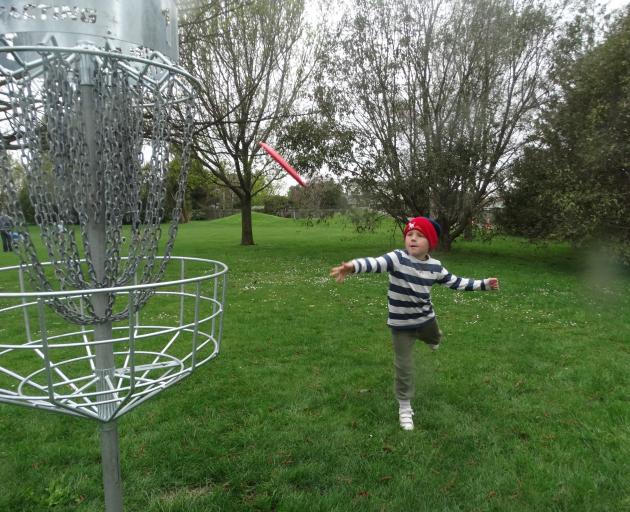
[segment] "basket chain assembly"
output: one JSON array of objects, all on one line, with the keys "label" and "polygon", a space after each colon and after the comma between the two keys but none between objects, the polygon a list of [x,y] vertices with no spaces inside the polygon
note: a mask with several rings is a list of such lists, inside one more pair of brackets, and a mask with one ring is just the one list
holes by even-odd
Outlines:
[{"label": "basket chain assembly", "polygon": [[[28,69],[18,75],[6,77],[6,86],[11,103],[13,128],[18,137],[29,196],[48,256],[54,267],[54,278],[41,266],[19,202],[12,168],[4,151],[2,170],[2,196],[16,199],[9,204],[8,213],[15,221],[15,230],[19,235],[17,250],[35,289],[41,291],[107,288],[160,281],[173,247],[185,191],[188,168],[193,118],[191,100],[182,100],[186,118],[183,149],[173,208],[163,257],[158,264],[155,259],[162,233],[160,224],[164,216],[173,121],[169,106],[181,86],[175,73],[160,69],[160,81],[152,80],[150,75],[158,73],[148,65],[142,74],[116,56],[101,56],[41,50],[41,64],[34,75]],[[51,299],[50,304],[59,314],[71,322],[84,325],[125,319],[129,308],[115,310],[115,295],[110,293],[105,314],[96,313],[90,300],[85,297],[73,300]],[[94,258],[104,257],[93,253],[89,224],[105,223],[105,272],[99,277],[95,272]],[[88,141],[85,111],[90,111],[95,128],[95,141]],[[152,293],[149,288],[136,295],[135,311],[140,309]],[[128,237],[123,234],[124,224],[129,224]],[[121,259],[123,249],[127,258]]]}]

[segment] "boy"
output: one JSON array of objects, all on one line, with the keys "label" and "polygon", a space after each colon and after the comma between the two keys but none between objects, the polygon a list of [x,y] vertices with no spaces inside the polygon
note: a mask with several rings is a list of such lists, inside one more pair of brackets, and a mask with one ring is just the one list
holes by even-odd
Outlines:
[{"label": "boy", "polygon": [[479,280],[460,278],[448,272],[439,261],[430,256],[429,252],[437,246],[441,228],[435,221],[426,217],[417,217],[412,219],[405,225],[404,232],[405,251],[398,249],[377,258],[362,258],[343,263],[331,269],[330,274],[340,284],[350,273],[387,271],[389,275],[388,308],[389,312],[387,323],[391,330],[395,361],[395,393],[399,403],[399,423],[404,430],[413,430],[413,412],[410,402],[414,394],[414,383],[413,346],[417,339],[427,343],[434,351],[438,348],[442,334],[438,326],[431,301],[430,292],[432,285],[436,283],[457,290],[473,291],[482,290],[499,290],[498,278]]}]

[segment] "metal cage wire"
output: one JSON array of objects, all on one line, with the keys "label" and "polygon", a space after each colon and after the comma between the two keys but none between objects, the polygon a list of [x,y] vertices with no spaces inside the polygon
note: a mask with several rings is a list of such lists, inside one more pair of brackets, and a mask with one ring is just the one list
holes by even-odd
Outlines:
[{"label": "metal cage wire", "polygon": [[[71,4],[60,1],[34,3],[22,0],[0,2],[0,113],[6,117],[0,121],[0,213],[3,219],[12,218],[21,265],[0,269],[0,285],[14,284],[18,291],[0,293],[0,317],[5,327],[0,333],[0,401],[101,421],[101,449],[106,511],[123,511],[117,418],[178,381],[218,355],[222,333],[227,267],[219,261],[171,257],[184,196],[193,126],[194,78],[177,66],[177,0],[77,0]],[[18,199],[18,188],[26,185],[48,262],[42,261]],[[169,166],[176,160],[170,145],[176,138],[184,142],[173,203],[167,207],[166,180]],[[6,151],[18,147],[25,173],[17,180]],[[167,234],[163,238],[161,222],[167,210],[172,212]],[[198,0],[186,0],[186,7],[193,9]],[[184,128],[174,138],[176,125]],[[159,256],[161,242],[166,244]]]},{"label": "metal cage wire", "polygon": [[[14,329],[26,338],[22,341],[11,341],[12,329],[4,329],[0,339],[0,402],[30,407],[108,422],[128,412],[156,394],[176,383],[219,354],[226,287],[227,267],[221,262],[197,258],[171,257],[172,272],[179,272],[178,278],[158,283],[121,287],[108,290],[132,304],[134,295],[150,287],[154,289],[154,300],[159,301],[159,306],[135,310],[128,320],[114,326],[112,339],[94,340],[94,330],[84,326],[79,330],[72,330],[72,324],[57,321],[45,305],[54,297],[60,300],[70,300],[78,294],[89,295],[105,291],[100,289],[69,292],[28,292],[25,287],[24,267],[20,266],[0,268],[0,277],[5,283],[10,279],[19,291],[0,293],[0,317],[2,325],[9,325],[10,317],[22,317],[22,324]],[[113,344],[116,366],[101,374],[95,366],[95,347],[105,344]]]},{"label": "metal cage wire", "polygon": [[[125,285],[142,265],[141,282],[158,281],[174,245],[187,175],[192,124],[191,88],[172,66],[156,66],[146,59],[134,60],[134,66],[121,56],[88,48],[62,49],[38,49],[40,59],[31,61],[31,68],[6,74],[6,93],[12,108],[11,119],[19,146],[30,198],[49,258],[55,268],[54,275],[46,275],[41,267],[21,209],[9,162],[4,163],[1,189],[7,200],[6,212],[13,219],[20,241],[17,245],[22,261],[29,263],[29,278],[35,287],[43,291],[102,288]],[[184,104],[184,146],[164,258],[161,265],[155,265],[162,218],[165,212],[167,166],[172,157],[170,149],[172,118],[168,115],[169,103]],[[91,303],[61,303],[54,297],[49,303],[58,313],[77,324],[94,323],[125,318],[128,309],[114,311],[114,296],[110,295],[106,310],[96,313]],[[151,291],[144,291],[136,297],[138,308],[148,299]],[[124,223],[131,225],[128,240],[121,234]],[[149,147],[151,157],[144,163],[143,148]],[[18,54],[27,50],[11,48],[9,52]],[[64,229],[74,224],[78,225],[80,230]],[[105,266],[99,273],[95,267],[100,264]],[[127,260],[120,259],[121,253],[127,253]]]}]

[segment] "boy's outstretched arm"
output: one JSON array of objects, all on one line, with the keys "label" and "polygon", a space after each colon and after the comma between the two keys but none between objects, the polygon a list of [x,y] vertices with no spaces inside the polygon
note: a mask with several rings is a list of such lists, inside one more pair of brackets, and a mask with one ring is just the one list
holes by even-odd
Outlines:
[{"label": "boy's outstretched arm", "polygon": [[342,264],[338,266],[331,268],[330,272],[330,276],[334,278],[338,283],[342,283],[347,275],[354,273],[355,269],[353,262],[342,262]]}]

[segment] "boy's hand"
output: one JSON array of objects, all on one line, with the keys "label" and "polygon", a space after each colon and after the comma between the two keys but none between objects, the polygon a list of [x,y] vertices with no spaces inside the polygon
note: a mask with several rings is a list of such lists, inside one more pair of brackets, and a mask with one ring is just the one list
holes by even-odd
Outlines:
[{"label": "boy's hand", "polygon": [[350,262],[343,262],[340,266],[333,267],[330,271],[330,276],[334,278],[338,283],[342,283],[348,274],[354,273],[354,265]]},{"label": "boy's hand", "polygon": [[497,278],[488,278],[488,283],[491,290],[499,290],[499,282]]}]

